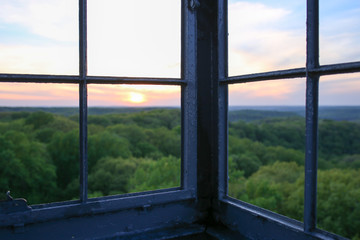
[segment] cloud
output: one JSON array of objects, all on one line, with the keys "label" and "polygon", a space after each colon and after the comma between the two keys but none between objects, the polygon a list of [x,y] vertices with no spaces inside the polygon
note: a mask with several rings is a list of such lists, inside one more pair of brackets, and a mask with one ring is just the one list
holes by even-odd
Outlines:
[{"label": "cloud", "polygon": [[71,75],[78,75],[78,48],[71,46],[43,46],[21,45],[11,46],[0,44],[0,73],[13,73],[36,74],[48,74]]},{"label": "cloud", "polygon": [[[181,99],[180,86],[131,85],[108,85],[90,84],[88,87],[88,98],[89,106],[180,106]],[[41,83],[0,83],[0,106],[78,106],[79,102],[78,99],[79,91],[78,84],[63,84]],[[137,95],[143,95],[145,101],[140,103],[135,103],[129,99],[131,93]]]},{"label": "cloud", "polygon": [[1,2],[0,15],[0,19],[3,24],[15,24],[24,27],[34,34],[57,41],[70,42],[77,42],[78,38],[78,5],[77,1],[71,0],[54,0],[50,1],[46,0],[4,0]]},{"label": "cloud", "polygon": [[[305,65],[305,16],[300,12],[305,12],[305,2],[300,5],[293,5],[296,1],[279,2],[271,1],[252,2],[240,1],[231,1],[229,8],[229,76],[306,66]],[[338,2],[330,0],[320,3],[320,64],[326,64],[355,61],[359,61],[360,51],[359,43],[360,37],[359,29],[360,25],[360,1],[350,1]],[[229,101],[231,105],[260,105],[279,104],[302,105],[305,101],[305,84],[304,80],[297,83],[292,80],[272,81],[257,83],[242,84],[230,86],[230,92]],[[344,104],[359,105],[359,75],[353,74],[322,77],[320,83],[320,104],[335,105]]]},{"label": "cloud", "polygon": [[[181,33],[181,0],[156,0],[152,1],[142,0],[130,1],[126,0],[88,0],[88,71],[89,75],[145,77],[180,77]],[[78,74],[78,1],[72,0],[5,0],[0,3],[0,35],[6,33],[1,31],[1,27],[21,29],[16,31],[17,35],[13,34],[9,41],[9,35],[6,42],[0,40],[1,49],[0,58],[0,72],[9,73]],[[35,44],[32,40],[33,36],[37,36]]]},{"label": "cloud", "polygon": [[108,0],[102,1],[88,0],[88,34],[89,74],[93,75],[147,77],[180,77],[181,31],[180,21],[181,7],[180,1],[158,0],[154,1],[142,0],[130,1]]},{"label": "cloud", "polygon": [[0,39],[0,73],[17,73],[40,74],[52,74],[71,75],[78,74],[78,8],[77,1],[69,0],[55,0],[51,1],[43,0],[2,0],[0,3],[0,35],[7,34],[6,29],[12,29],[12,34],[6,36],[5,40]]},{"label": "cloud", "polygon": [[0,83],[0,106],[78,106],[78,85],[74,84],[60,84],[38,83]]},{"label": "cloud", "polygon": [[[89,75],[95,75],[145,77],[180,77],[180,53],[181,49],[180,16],[180,0],[132,0],[88,0],[88,47]],[[0,38],[0,73],[68,74],[78,74],[78,3],[74,0],[0,0],[0,35],[2,27],[17,27],[27,33],[16,37],[18,41],[4,41]],[[230,1],[229,10],[229,74],[235,75],[305,66],[305,1],[270,1],[257,2],[243,1]],[[342,3],[333,7],[332,12],[322,12],[320,63],[332,63],[339,60],[344,61],[355,60],[359,61],[360,49],[357,44],[360,40],[359,25],[360,3],[352,0],[353,7],[346,6]],[[288,80],[235,85],[230,86],[230,104],[236,105],[241,104],[284,104],[297,105],[302,104],[305,93],[304,81]],[[180,105],[180,87],[137,85],[133,86],[123,85],[121,89],[110,86],[91,85],[89,89],[89,103],[93,105],[127,105],[126,98],[131,91],[145,94],[149,101],[143,104],[161,106]],[[1,104],[43,104],[56,105],[77,104],[77,100],[73,102],[73,94],[77,98],[77,85],[70,85],[76,92],[70,92],[53,85],[48,89],[49,96],[36,85],[21,84],[16,86],[18,92],[1,92],[2,96]],[[348,84],[342,87],[339,80],[343,79],[343,75],[337,75],[332,78],[324,78],[321,83],[323,96],[330,96],[334,94],[339,98],[347,93],[351,90],[358,89],[357,80],[347,80]],[[32,34],[39,37],[35,43],[23,37],[27,34]],[[354,96],[350,102],[359,102]],[[20,98],[10,100],[11,96]],[[332,5],[330,0],[325,4]],[[39,98],[36,102],[35,95]]]},{"label": "cloud", "polygon": [[305,79],[292,79],[290,80],[276,80],[257,82],[240,84],[230,85],[229,88],[229,105],[233,106],[240,105],[305,105],[305,86],[306,84]]},{"label": "cloud", "polygon": [[359,30],[360,28],[360,1],[350,1],[336,2],[331,0],[322,2],[320,10],[320,64],[330,64],[342,62],[360,61],[360,46],[359,48],[360,34]]},{"label": "cloud", "polygon": [[[252,2],[248,1],[231,1],[229,8],[229,72],[230,76],[243,74],[299,67],[305,67],[305,39],[306,35],[305,30],[306,25],[305,16],[305,1],[300,5],[300,1],[265,1]],[[360,40],[360,34],[359,30],[360,26],[360,2],[355,0],[342,2],[331,0],[321,2],[320,9],[320,64],[330,64],[342,62],[359,61],[360,51],[358,44]]]},{"label": "cloud", "polygon": [[319,105],[359,105],[360,101],[359,92],[360,94],[360,73],[354,73],[352,74],[343,74],[339,75],[325,76],[320,78],[319,95]]},{"label": "cloud", "polygon": [[[137,85],[89,85],[88,92],[89,106],[180,106],[181,97],[180,90],[180,86],[159,86]],[[138,94],[143,96],[145,101],[139,103],[135,103],[129,99],[131,94]]]},{"label": "cloud", "polygon": [[297,67],[305,67],[305,25],[299,28],[298,20],[305,23],[305,19],[298,19],[293,17],[295,9],[292,9],[285,4],[283,8],[269,6],[261,3],[257,3],[241,1],[229,5],[229,75],[238,75],[248,73],[260,72]]}]

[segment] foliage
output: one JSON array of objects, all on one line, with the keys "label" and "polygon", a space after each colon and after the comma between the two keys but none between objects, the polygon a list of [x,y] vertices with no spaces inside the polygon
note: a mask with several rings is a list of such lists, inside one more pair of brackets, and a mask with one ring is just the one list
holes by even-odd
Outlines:
[{"label": "foliage", "polygon": [[1,135],[0,137],[0,190],[3,194],[8,190],[14,189],[11,194],[15,197],[21,197],[25,196],[30,203],[36,203],[40,201],[48,202],[53,200],[52,195],[57,192],[57,186],[55,181],[56,177],[55,167],[52,163],[46,150],[45,146],[41,143],[34,141],[23,133],[14,130],[10,130]]},{"label": "foliage", "polygon": [[[92,108],[88,120],[88,185],[89,197],[97,197],[143,191],[147,191],[180,186],[181,164],[181,117],[179,109],[142,109]],[[303,118],[292,113],[257,111],[243,111],[232,114],[232,120],[229,124],[229,195],[236,198],[301,221],[303,217],[304,192],[305,122]],[[10,189],[12,197],[24,197],[32,204],[78,199],[79,191],[79,129],[78,118],[74,109],[58,108],[17,108],[12,112],[4,108],[0,108],[0,196],[4,199],[6,191]],[[328,120],[320,120],[319,125],[318,221],[318,227],[355,239],[359,239],[360,217],[360,123]],[[327,110],[326,114],[335,115]]]},{"label": "foliage", "polygon": [[333,169],[325,171],[319,171],[318,176],[318,223],[319,227],[350,238],[356,235],[360,236],[360,170],[342,169]]},{"label": "foliage", "polygon": [[92,171],[90,172],[88,181],[89,187],[90,192],[95,192],[101,196],[111,195],[129,192],[128,182],[130,177],[132,176],[136,168],[136,163],[131,159],[126,159],[109,157],[105,157],[98,160],[96,164]]},{"label": "foliage", "polygon": [[[303,217],[304,193],[304,170],[305,126],[304,120],[299,118],[266,119],[259,121],[246,122],[242,121],[230,122],[229,127],[229,195],[233,197],[298,220],[302,221]],[[360,189],[359,169],[360,165],[360,123],[326,120],[320,120],[319,125],[319,149],[318,204],[318,227],[354,239],[358,239],[360,235],[359,193]]]},{"label": "foliage", "polygon": [[296,112],[275,111],[259,110],[243,109],[245,110],[234,110],[229,112],[229,122],[233,122],[241,120],[248,122],[251,121],[267,119],[272,118],[291,117],[298,116]]},{"label": "foliage", "polygon": [[[93,197],[178,186],[180,185],[180,159],[181,152],[180,109],[150,109],[146,111],[134,110],[129,108],[124,110],[114,109],[108,109],[109,114],[89,116],[88,148],[89,196]],[[0,185],[1,199],[5,198],[6,191],[11,190],[12,197],[25,197],[32,204],[78,199],[79,189],[79,136],[78,117],[69,115],[75,109],[57,108],[14,108],[15,112],[6,111],[0,112]],[[92,109],[92,113],[101,112],[107,113],[102,109]],[[149,180],[144,183],[139,180],[144,178]],[[51,112],[58,112],[61,114],[55,114]]]},{"label": "foliage", "polygon": [[136,169],[134,174],[130,179],[130,191],[133,192],[145,191],[152,190],[176,187],[180,185],[180,159],[172,156],[167,157],[163,157],[155,161],[148,159],[139,159],[139,165]]}]

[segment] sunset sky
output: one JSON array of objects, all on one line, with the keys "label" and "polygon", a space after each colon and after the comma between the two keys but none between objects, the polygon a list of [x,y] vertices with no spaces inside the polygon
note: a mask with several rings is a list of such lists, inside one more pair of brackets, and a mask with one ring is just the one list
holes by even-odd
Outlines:
[{"label": "sunset sky", "polygon": [[[144,77],[180,77],[180,0],[88,0],[88,75]],[[0,73],[19,73],[77,75],[78,71],[78,3],[74,0],[0,0]],[[229,0],[229,76],[305,66],[305,0],[276,0],[245,1]],[[320,5],[320,64],[360,61],[360,0],[321,0]],[[89,106],[180,106],[180,86],[171,86],[89,85]],[[305,79],[287,80],[231,85],[229,89],[230,105],[305,105]],[[78,106],[78,86],[74,84],[50,84],[0,83],[0,106]],[[360,105],[360,74],[347,74],[326,77],[322,78],[320,84],[320,105]]]}]

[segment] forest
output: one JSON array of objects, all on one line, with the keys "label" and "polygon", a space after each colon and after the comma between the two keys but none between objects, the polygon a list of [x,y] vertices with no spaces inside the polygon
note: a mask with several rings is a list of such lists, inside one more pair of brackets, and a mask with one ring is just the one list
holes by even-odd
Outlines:
[{"label": "forest", "polygon": [[[176,187],[180,186],[181,156],[181,111],[177,108],[150,108],[146,109],[126,108],[112,109],[90,108],[88,119],[88,190],[90,198],[104,196]],[[301,221],[303,217],[305,126],[304,117],[299,113],[256,110],[234,110],[229,112],[229,195],[235,198]],[[9,190],[14,198],[26,198],[29,205],[78,199],[79,191],[79,126],[76,108],[0,108],[0,200],[5,198],[5,192]],[[318,227],[355,240],[360,240],[360,121],[351,110],[352,116],[346,120],[332,118],[327,112],[319,121],[318,204]],[[332,116],[338,116],[339,112],[334,112]],[[342,117],[345,109],[340,109]]]}]

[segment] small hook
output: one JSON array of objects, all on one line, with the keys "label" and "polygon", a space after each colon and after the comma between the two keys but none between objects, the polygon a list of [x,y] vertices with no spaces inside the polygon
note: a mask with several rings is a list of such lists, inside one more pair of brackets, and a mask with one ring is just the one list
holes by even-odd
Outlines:
[{"label": "small hook", "polygon": [[10,191],[7,191],[6,196],[7,194],[7,199],[8,201],[12,201],[13,199],[10,195]]},{"label": "small hook", "polygon": [[190,0],[190,4],[188,5],[190,5],[190,9],[194,11],[194,10],[200,6],[200,2],[197,0]]}]

